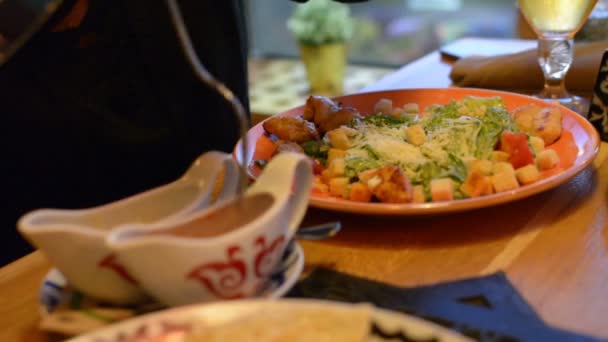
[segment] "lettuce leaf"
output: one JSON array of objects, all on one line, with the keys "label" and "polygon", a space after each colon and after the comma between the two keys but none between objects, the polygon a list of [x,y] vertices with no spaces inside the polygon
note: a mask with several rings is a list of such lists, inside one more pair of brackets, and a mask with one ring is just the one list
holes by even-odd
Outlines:
[{"label": "lettuce leaf", "polygon": [[326,165],[329,148],[326,144],[321,141],[308,141],[300,144],[300,145],[304,151],[304,153],[313,158],[318,160],[322,165]]},{"label": "lettuce leaf", "polygon": [[414,120],[413,118],[407,115],[400,117],[394,117],[390,115],[380,114],[376,114],[357,119],[355,119],[349,126],[354,127],[361,123],[375,126],[380,127],[386,126],[391,127],[399,126],[412,123]]},{"label": "lettuce leaf", "polygon": [[382,163],[375,159],[367,158],[355,157],[353,158],[347,158],[345,161],[345,176],[350,178],[354,178],[361,172],[368,170],[377,168],[382,167]]},{"label": "lettuce leaf", "polygon": [[496,106],[494,107],[490,107],[486,110],[485,115],[480,118],[482,122],[480,130],[477,136],[476,145],[475,157],[479,159],[488,159],[498,142],[503,131],[519,132],[519,130],[515,122],[511,117],[508,111],[503,107]]}]

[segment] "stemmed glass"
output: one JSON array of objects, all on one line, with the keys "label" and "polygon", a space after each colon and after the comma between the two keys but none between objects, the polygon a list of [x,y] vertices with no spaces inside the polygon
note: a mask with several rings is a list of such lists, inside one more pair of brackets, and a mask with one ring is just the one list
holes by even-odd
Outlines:
[{"label": "stemmed glass", "polygon": [[573,96],[566,91],[565,84],[565,77],[573,61],[574,44],[573,37],[581,28],[598,0],[518,0],[518,6],[521,12],[538,37],[538,59],[544,75],[544,88],[537,97],[552,101],[556,101],[582,115],[586,115],[589,105],[589,100],[578,96]]}]

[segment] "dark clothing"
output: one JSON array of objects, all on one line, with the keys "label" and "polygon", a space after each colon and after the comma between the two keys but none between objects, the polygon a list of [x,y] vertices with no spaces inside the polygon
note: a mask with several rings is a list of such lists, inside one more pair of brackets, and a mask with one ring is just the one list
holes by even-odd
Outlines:
[{"label": "dark clothing", "polygon": [[[107,203],[171,181],[179,177],[199,154],[209,150],[231,151],[238,138],[238,124],[229,107],[220,96],[200,83],[195,77],[181,52],[165,2],[161,0],[93,0],[84,21],[77,29],[59,33],[50,32],[48,27],[37,34],[0,69],[0,106],[2,121],[1,141],[4,207],[1,214],[3,248],[0,254],[0,266],[31,250],[14,229],[17,219],[27,211],[42,207],[67,208],[83,208]],[[227,85],[247,105],[246,59],[244,25],[240,0],[215,1],[181,0],[180,5],[194,45],[202,62],[212,74]]]}]

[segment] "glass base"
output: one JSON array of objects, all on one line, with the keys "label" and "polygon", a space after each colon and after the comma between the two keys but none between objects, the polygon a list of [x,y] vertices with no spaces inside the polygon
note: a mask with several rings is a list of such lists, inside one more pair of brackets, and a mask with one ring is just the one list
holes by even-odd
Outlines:
[{"label": "glass base", "polygon": [[557,102],[562,105],[572,110],[582,116],[586,118],[588,115],[590,105],[590,101],[587,99],[579,96],[569,95],[569,93],[566,97],[556,98],[548,97],[542,92],[539,94],[535,95],[535,97],[542,99],[548,102]]}]

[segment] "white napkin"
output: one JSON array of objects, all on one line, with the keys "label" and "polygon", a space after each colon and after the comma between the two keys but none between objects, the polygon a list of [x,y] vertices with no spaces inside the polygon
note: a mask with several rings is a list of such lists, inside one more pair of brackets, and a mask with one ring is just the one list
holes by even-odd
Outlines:
[{"label": "white napkin", "polygon": [[[531,93],[539,92],[543,86],[543,75],[538,62],[537,51],[533,49],[517,53],[491,57],[472,56],[458,60],[453,64],[450,77],[454,85],[462,87],[471,87],[495,89]],[[566,76],[566,88],[574,93],[591,94],[597,77],[602,56],[604,52],[608,47],[608,40],[590,43],[575,43],[574,62]]]}]

